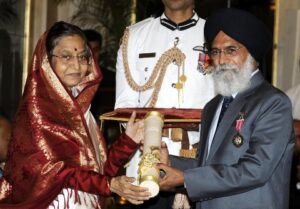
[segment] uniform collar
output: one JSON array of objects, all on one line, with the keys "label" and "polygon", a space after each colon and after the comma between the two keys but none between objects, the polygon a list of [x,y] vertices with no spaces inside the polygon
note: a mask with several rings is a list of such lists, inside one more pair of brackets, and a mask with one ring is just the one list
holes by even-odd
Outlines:
[{"label": "uniform collar", "polygon": [[173,31],[177,29],[178,30],[180,31],[185,30],[196,25],[199,19],[198,15],[194,12],[194,15],[189,19],[185,21],[178,24],[177,24],[171,20],[167,18],[165,14],[163,13],[160,18],[160,23],[164,26],[168,28]]}]

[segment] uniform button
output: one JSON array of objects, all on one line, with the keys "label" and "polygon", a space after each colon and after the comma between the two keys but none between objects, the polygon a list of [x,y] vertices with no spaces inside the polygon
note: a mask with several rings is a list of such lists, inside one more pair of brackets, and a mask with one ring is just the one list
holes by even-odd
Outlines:
[{"label": "uniform button", "polygon": [[171,86],[172,88],[176,88],[176,83],[172,83]]},{"label": "uniform button", "polygon": [[148,71],[148,67],[145,67],[144,71],[147,72]]}]

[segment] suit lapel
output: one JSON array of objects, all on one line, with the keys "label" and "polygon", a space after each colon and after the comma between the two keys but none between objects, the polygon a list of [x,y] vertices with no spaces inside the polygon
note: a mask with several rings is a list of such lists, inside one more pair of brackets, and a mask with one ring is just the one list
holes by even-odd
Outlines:
[{"label": "suit lapel", "polygon": [[212,142],[210,152],[208,158],[209,161],[213,155],[214,156],[215,153],[219,147],[223,140],[229,140],[231,141],[233,139],[224,139],[226,136],[231,127],[235,125],[234,122],[236,119],[239,113],[244,105],[246,101],[245,99],[235,99],[230,105],[224,114],[224,115],[215,133],[214,138]]},{"label": "suit lapel", "polygon": [[204,159],[206,159],[208,147],[208,136],[211,124],[214,117],[215,112],[222,98],[222,96],[218,95],[208,103],[204,110],[203,119],[202,123],[201,124],[201,132],[200,141],[198,149],[200,151],[199,156],[199,162],[202,166],[205,161]]},{"label": "suit lapel", "polygon": [[[260,72],[257,72],[251,79],[251,84],[249,88],[243,92],[239,93],[235,98],[231,104],[229,106],[227,110],[224,114],[223,118],[219,124],[219,125],[215,133],[214,139],[213,140],[211,146],[210,152],[207,160],[209,161],[216,153],[216,152],[221,144],[224,140],[229,140],[231,141],[233,139],[225,139],[226,136],[231,127],[235,125],[234,121],[236,120],[239,115],[239,113],[244,106],[247,101],[247,97],[255,92],[256,89],[263,83],[264,79]],[[214,108],[213,111],[216,111],[216,108]]]}]

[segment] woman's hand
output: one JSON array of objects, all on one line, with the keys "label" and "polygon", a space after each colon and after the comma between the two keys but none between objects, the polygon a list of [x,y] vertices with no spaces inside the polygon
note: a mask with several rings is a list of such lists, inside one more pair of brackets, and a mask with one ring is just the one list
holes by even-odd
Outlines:
[{"label": "woman's hand", "polygon": [[131,138],[138,144],[140,144],[141,140],[143,140],[144,136],[144,120],[139,120],[135,122],[136,114],[136,112],[134,111],[131,116],[127,124],[125,133]]},{"label": "woman's hand", "polygon": [[142,204],[144,201],[149,199],[151,194],[150,193],[147,188],[136,186],[131,184],[135,181],[135,178],[124,176],[120,176],[112,178],[111,182],[110,187],[111,192],[113,192],[123,197],[131,203],[134,204],[139,205],[137,204]]}]

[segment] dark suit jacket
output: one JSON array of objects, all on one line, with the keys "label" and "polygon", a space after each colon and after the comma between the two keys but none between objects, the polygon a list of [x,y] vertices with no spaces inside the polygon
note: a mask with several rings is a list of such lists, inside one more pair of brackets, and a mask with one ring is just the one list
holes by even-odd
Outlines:
[{"label": "dark suit jacket", "polygon": [[[266,82],[260,72],[254,75],[251,79],[251,86],[246,90],[238,94],[225,113],[216,131],[208,157],[206,152],[209,130],[215,113],[219,103],[222,101],[222,97],[219,95],[212,99],[204,108],[202,119],[201,137],[199,147],[199,152],[196,160],[171,157],[172,166],[182,169],[184,173],[185,184],[188,195],[192,201],[196,202],[196,209],[284,209],[288,208],[288,199],[291,161],[293,152],[294,140],[292,115],[290,102],[286,95]],[[243,143],[241,147],[237,147],[231,142],[237,132],[235,125],[239,117],[240,113],[244,113],[244,124],[240,132],[243,138]]]}]

